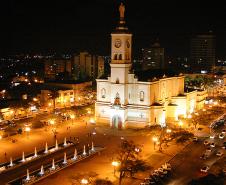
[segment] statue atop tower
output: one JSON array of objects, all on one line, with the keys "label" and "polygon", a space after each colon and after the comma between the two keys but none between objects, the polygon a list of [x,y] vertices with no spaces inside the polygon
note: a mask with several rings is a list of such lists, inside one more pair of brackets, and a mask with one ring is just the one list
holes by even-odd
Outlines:
[{"label": "statue atop tower", "polygon": [[116,31],[119,32],[128,32],[128,28],[126,27],[125,20],[125,6],[122,2],[119,6],[118,11],[119,9],[119,15],[120,17],[119,22],[116,28]]},{"label": "statue atop tower", "polygon": [[123,3],[121,3],[119,7],[120,19],[120,20],[124,20],[125,7]]}]

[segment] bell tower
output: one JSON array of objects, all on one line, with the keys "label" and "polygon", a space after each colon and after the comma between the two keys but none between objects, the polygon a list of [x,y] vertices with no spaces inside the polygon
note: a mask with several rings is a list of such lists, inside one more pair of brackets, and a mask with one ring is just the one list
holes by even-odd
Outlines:
[{"label": "bell tower", "polygon": [[125,6],[121,3],[119,7],[120,20],[116,28],[112,34],[111,35],[111,82],[114,83],[127,83],[128,79],[128,74],[131,67],[131,56],[132,38],[132,34],[131,34],[126,26],[125,21],[124,14],[125,10]]}]

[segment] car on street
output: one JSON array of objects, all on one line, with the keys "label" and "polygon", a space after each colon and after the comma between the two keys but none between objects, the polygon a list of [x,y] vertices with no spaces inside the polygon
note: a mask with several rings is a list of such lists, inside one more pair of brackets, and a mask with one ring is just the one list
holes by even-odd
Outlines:
[{"label": "car on street", "polygon": [[224,138],[224,134],[222,132],[220,135],[219,133],[219,138],[222,139]]},{"label": "car on street", "polygon": [[215,137],[215,135],[210,135],[210,139],[214,139]]},{"label": "car on street", "polygon": [[215,143],[211,143],[210,146],[210,147],[214,148],[215,147]]},{"label": "car on street", "polygon": [[204,166],[204,167],[200,169],[201,172],[206,173],[208,172],[209,168],[208,166]]},{"label": "car on street", "polygon": [[219,151],[215,154],[220,157],[223,155],[223,152],[221,151]]},{"label": "car on street", "polygon": [[200,159],[205,159],[203,160],[207,159],[208,155],[204,153],[204,155],[203,153],[200,157]]},{"label": "car on street", "polygon": [[212,150],[209,146],[206,150],[206,152],[211,152]]},{"label": "car on street", "polygon": [[205,140],[204,143],[205,146],[209,145],[209,141]]},{"label": "car on street", "polygon": [[196,142],[198,141],[198,137],[193,137],[193,141]]}]

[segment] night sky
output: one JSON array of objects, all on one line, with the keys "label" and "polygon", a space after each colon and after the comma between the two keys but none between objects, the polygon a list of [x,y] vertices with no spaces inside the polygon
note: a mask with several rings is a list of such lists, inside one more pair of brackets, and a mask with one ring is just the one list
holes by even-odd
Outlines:
[{"label": "night sky", "polygon": [[[118,11],[118,7],[121,1],[117,0],[61,0],[56,1],[40,0],[31,0],[27,1],[19,0],[6,0],[0,3],[1,28],[0,33],[0,55],[20,53],[21,52],[30,53],[67,52],[77,52],[83,50],[102,55],[110,55],[110,33],[115,27],[119,16]],[[222,57],[226,57],[226,3],[222,0],[208,2],[203,0],[190,1],[144,0],[135,1],[135,0],[124,1],[126,8],[126,21],[129,28],[133,35],[133,51],[136,56],[142,47],[149,47],[157,38],[165,49],[168,56],[189,56],[189,40],[192,34],[201,33],[205,33],[211,30],[217,37],[217,56]]]}]

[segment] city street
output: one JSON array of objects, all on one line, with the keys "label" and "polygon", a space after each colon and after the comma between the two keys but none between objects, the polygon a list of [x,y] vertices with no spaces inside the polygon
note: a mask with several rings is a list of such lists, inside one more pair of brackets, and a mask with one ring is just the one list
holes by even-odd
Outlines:
[{"label": "city street", "polygon": [[[205,174],[200,172],[201,168],[207,165],[209,166],[211,171],[211,166],[218,160],[223,157],[225,157],[225,149],[222,149],[223,144],[226,140],[225,138],[220,140],[218,136],[221,132],[222,128],[217,130],[219,131],[215,133],[215,137],[214,139],[208,138],[204,138],[200,139],[196,144],[196,142],[192,143],[185,148],[182,152],[178,154],[171,160],[170,159],[170,163],[174,169],[173,172],[172,178],[171,178],[169,183],[166,184],[171,185],[175,185],[186,184],[193,179],[195,179],[205,175]],[[208,159],[201,159],[200,156],[202,156],[205,152],[206,154],[206,149],[211,146],[204,146],[203,142],[205,141],[206,140],[210,143],[214,142],[216,146],[212,148],[212,150],[209,154],[207,158]],[[220,157],[216,156],[216,152],[220,151],[224,154]]]},{"label": "city street", "polygon": [[[154,152],[153,143],[151,140],[153,134],[147,134],[147,132],[142,133],[138,134],[136,130],[130,130],[132,129],[118,131],[120,130],[111,129],[107,126],[101,126],[88,124],[86,127],[86,122],[82,121],[86,118],[83,117],[75,121],[73,126],[71,120],[65,121],[61,126],[57,127],[57,139],[59,143],[63,141],[65,136],[70,140],[70,136],[73,141],[75,137],[79,137],[80,144],[87,143],[93,141],[95,145],[105,146],[106,150],[102,152],[100,156],[95,156],[82,162],[72,166],[42,181],[37,184],[55,184],[59,179],[69,185],[72,177],[68,178],[68,175],[73,176],[74,173],[79,174],[82,176],[89,176],[95,173],[100,178],[107,178],[113,181],[117,179],[113,175],[113,169],[111,163],[118,147],[121,141],[121,135],[126,139],[133,140],[138,144],[143,145],[143,152],[142,152],[144,159],[146,159],[151,166],[156,167],[163,163],[174,155],[175,151],[179,151],[182,147],[172,143],[169,147],[164,148],[164,153]],[[33,152],[35,146],[39,150],[44,149],[45,143],[47,141],[49,146],[55,144],[55,140],[54,135],[50,129],[41,128],[33,130],[28,135],[25,133],[21,135],[11,136],[18,141],[12,144],[11,139],[7,138],[0,141],[2,145],[0,149],[1,157],[1,162],[9,161],[9,157],[17,158],[21,156],[23,150],[26,154]],[[144,178],[146,174],[140,176],[140,181]],[[86,135],[89,133],[93,133],[91,138]],[[36,166],[30,169],[40,168],[40,165]],[[24,175],[25,170],[29,165],[23,168]],[[4,152],[7,151],[7,155],[5,157]],[[15,146],[20,149],[15,150]],[[70,130],[68,128],[70,124]],[[87,172],[87,168],[89,169]]]},{"label": "city street", "polygon": [[[169,142],[169,147],[163,145],[163,152],[154,149],[152,140],[153,132],[150,133],[144,130],[129,129],[121,130],[110,129],[109,126],[90,124],[86,124],[86,120],[90,118],[83,116],[73,121],[71,120],[65,121],[57,126],[56,127],[57,134],[56,135],[58,143],[62,143],[65,136],[75,142],[78,136],[80,143],[80,147],[93,141],[95,145],[100,145],[106,147],[106,151],[102,151],[100,155],[94,156],[53,175],[37,183],[47,185],[55,184],[60,181],[67,185],[74,183],[75,184],[79,184],[79,180],[84,177],[94,179],[98,178],[107,179],[117,183],[118,172],[115,177],[113,174],[113,168],[111,164],[116,153],[122,137],[125,139],[132,140],[137,144],[142,145],[142,156],[153,169],[157,169],[163,164],[168,161],[173,157],[171,161],[174,170],[170,184],[174,185],[184,183],[190,180],[194,177],[200,177],[199,169],[204,165],[204,161],[199,158],[205,151],[205,148],[203,144],[203,139],[196,143],[189,144],[187,147],[179,145],[174,142]],[[55,144],[55,139],[52,131],[52,127],[48,126],[40,129],[32,129],[28,136],[26,133],[21,135],[17,135],[7,138],[1,140],[2,147],[0,149],[1,154],[0,158],[2,162],[9,161],[9,157],[17,158],[21,156],[23,150],[26,154],[33,152],[35,147],[39,150],[44,149],[45,141],[50,146]],[[14,173],[10,178],[6,175],[2,174],[2,179],[8,180],[18,176],[26,174],[26,169],[28,168],[32,170],[40,168],[40,162],[25,165],[20,172]],[[132,181],[126,178],[124,182],[136,185],[140,183],[141,181],[151,173],[148,171],[141,174],[137,174],[137,179]],[[216,159],[215,154],[210,156],[210,159],[206,160],[205,162]],[[48,157],[44,162],[45,164],[50,163],[52,158]],[[58,153],[55,158],[63,158],[63,153]],[[216,147],[221,144],[217,143],[224,141],[216,139]],[[11,138],[17,139],[16,143],[11,143]],[[182,152],[174,157],[172,156],[181,151]],[[7,151],[7,156],[3,155],[5,151]],[[19,150],[14,150],[16,145]],[[90,137],[88,137],[88,133],[92,133]],[[73,152],[73,149],[67,152]]]}]

